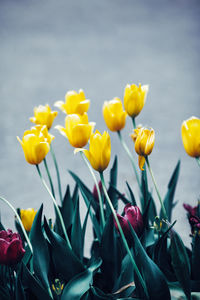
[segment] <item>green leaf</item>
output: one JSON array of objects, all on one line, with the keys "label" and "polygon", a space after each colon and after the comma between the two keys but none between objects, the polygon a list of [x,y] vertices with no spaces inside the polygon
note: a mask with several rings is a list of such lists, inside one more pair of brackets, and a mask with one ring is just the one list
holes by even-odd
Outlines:
[{"label": "green leaf", "polygon": [[41,218],[42,218],[43,204],[42,204],[35,217],[34,220],[30,233],[30,240],[33,247],[33,265],[34,271],[36,275],[42,283],[48,290],[49,287],[49,283],[48,276],[50,264],[50,259],[48,247],[42,231]]},{"label": "green leaf", "polygon": [[121,272],[122,253],[121,249],[117,235],[115,231],[115,227],[113,219],[113,218],[112,214],[107,221],[103,232],[102,239],[100,245],[100,255],[102,259],[102,263],[101,268],[102,276],[105,284],[104,289],[107,292],[111,292]]},{"label": "green leaf", "polygon": [[[94,198],[90,196],[89,196],[88,191],[87,187],[84,185],[77,175],[76,176],[73,172],[69,171],[69,172],[74,179],[78,185],[81,192],[83,198],[88,209],[90,205],[90,202],[94,209],[93,202],[94,204]],[[99,223],[97,220],[96,216],[92,213],[91,209],[90,211],[90,215],[92,222],[95,233],[99,241],[101,238],[101,233]],[[95,204],[97,205],[96,202]],[[88,199],[88,195],[89,197]],[[90,193],[91,195],[91,192]]]},{"label": "green leaf", "polygon": [[114,162],[112,167],[110,171],[110,181],[108,190],[108,194],[115,210],[119,209],[118,208],[118,198],[115,189],[114,189],[117,185],[117,175],[118,165],[117,156],[115,156]]},{"label": "green leaf", "polygon": [[135,206],[137,205],[136,202],[133,192],[130,186],[126,180],[126,185],[127,185],[130,196],[131,204]]},{"label": "green leaf", "polygon": [[196,233],[194,239],[193,238],[192,257],[192,278],[195,280],[200,280],[200,237],[198,233]]},{"label": "green leaf", "polygon": [[[130,223],[128,221],[131,232],[133,240],[135,245],[134,249],[135,253],[135,260],[138,267],[145,281],[149,296],[149,300],[159,300],[161,299],[170,300],[170,294],[168,286],[165,278],[163,274],[158,267],[150,258],[145,251]],[[135,273],[135,278],[136,288],[140,288],[138,289],[141,290],[141,286],[138,281],[136,274]]]},{"label": "green leaf", "polygon": [[79,206],[79,199],[77,199],[76,204],[75,210],[74,213],[74,217],[72,226],[71,237],[71,242],[72,248],[77,257],[82,261],[83,257],[83,241],[81,223],[80,219]]},{"label": "green leaf", "polygon": [[[176,187],[179,175],[180,167],[180,160],[179,160],[170,179],[168,186],[168,190],[166,195],[164,199],[164,204],[168,218],[169,222],[171,222],[171,220],[172,210],[175,204],[173,203]],[[160,215],[160,217],[163,218],[163,215],[161,210]]]},{"label": "green leaf", "polygon": [[52,300],[52,299],[49,295],[47,291],[40,283],[31,273],[26,266],[22,263],[22,280],[21,278],[24,287],[30,289],[31,293],[36,296],[37,300],[38,299]]},{"label": "green leaf", "polygon": [[88,206],[90,207],[88,207],[86,215],[83,223],[82,232],[82,246],[84,250],[85,236],[86,230],[88,219],[88,218],[90,211],[91,205]]},{"label": "green leaf", "polygon": [[124,204],[132,203],[125,197],[125,195],[121,193],[116,189],[118,188],[113,187],[114,191],[115,190],[118,197]]},{"label": "green leaf", "polygon": [[26,298],[23,286],[21,281],[20,276],[21,275],[17,274],[16,283],[16,290],[15,288],[16,296],[16,300],[26,300]]},{"label": "green leaf", "polygon": [[63,220],[65,225],[66,231],[71,226],[73,218],[74,210],[74,206],[75,206],[72,200],[72,198],[70,194],[70,189],[68,184],[67,187],[65,195],[63,199],[62,206],[60,207],[61,213],[63,217]]},{"label": "green leaf", "polygon": [[174,231],[171,231],[171,243],[170,248],[172,263],[173,268],[176,276],[179,282],[182,287],[187,299],[191,299],[190,275],[190,264],[186,249],[181,239],[178,234]]},{"label": "green leaf", "polygon": [[51,230],[50,229],[47,223],[46,219],[44,219],[44,228],[51,245],[52,257],[55,269],[57,273],[61,273],[65,280],[67,281],[71,279],[76,275],[84,271],[84,267],[83,265],[78,258],[69,247],[64,239],[56,233]]},{"label": "green leaf", "polygon": [[126,255],[123,260],[122,263],[120,275],[118,279],[115,284],[114,291],[116,291],[120,289],[130,283],[134,281],[133,270],[132,264],[129,255]]}]

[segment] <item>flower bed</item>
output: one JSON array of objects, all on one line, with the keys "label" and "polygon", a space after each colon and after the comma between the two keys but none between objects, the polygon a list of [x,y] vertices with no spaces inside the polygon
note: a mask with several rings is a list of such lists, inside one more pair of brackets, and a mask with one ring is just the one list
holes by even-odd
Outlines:
[{"label": "flower bed", "polygon": [[[105,122],[109,130],[117,133],[119,139],[130,160],[140,193],[140,203],[136,203],[134,192],[135,188],[127,183],[128,193],[125,194],[117,188],[118,161],[116,156],[110,170],[110,176],[108,184],[104,179],[104,172],[108,172],[111,155],[111,144],[109,132],[94,131],[95,123],[89,122],[87,114],[90,104],[83,91],[69,91],[65,97],[65,102],[59,100],[54,104],[66,114],[64,127],[59,125],[55,127],[69,142],[75,148],[73,153],[81,155],[88,168],[88,173],[94,181],[94,187],[91,191],[75,172],[69,171],[76,184],[74,190],[68,185],[64,196],[63,196],[58,164],[52,146],[53,136],[49,132],[58,112],[52,111],[49,105],[36,107],[31,122],[36,123],[30,130],[26,130],[22,138],[17,137],[23,149],[26,161],[30,164],[35,165],[42,182],[54,204],[56,218],[54,224],[44,216],[42,202],[39,210],[15,208],[4,197],[0,197],[14,212],[17,233],[7,230],[0,224],[0,299],[30,300],[35,299],[87,300],[110,299],[172,299],[180,297],[187,299],[200,299],[200,207],[199,203],[194,207],[184,204],[191,227],[191,249],[185,247],[179,235],[174,229],[175,220],[171,218],[174,205],[174,196],[180,169],[180,160],[176,165],[169,182],[167,192],[164,198],[161,197],[150,163],[149,157],[154,148],[155,134],[153,129],[136,125],[136,118],[144,106],[148,92],[148,85],[126,85],[124,96],[124,106],[118,97],[104,103],[102,111]],[[193,117],[182,123],[182,138],[185,151],[200,164],[200,119]],[[138,159],[138,167],[135,161],[135,155],[127,146],[120,131],[125,127],[127,117],[131,118],[133,125],[132,139]],[[93,228],[93,239],[89,258],[84,256],[85,235],[89,217]],[[57,178],[51,178],[46,158],[49,152],[52,156],[56,171]],[[156,207],[154,198],[148,184],[147,171],[150,175],[161,207]],[[84,201],[87,208],[83,223],[81,224],[79,202]],[[49,183],[46,182],[40,169],[40,163],[44,163]],[[119,201],[125,206],[122,215],[118,212]],[[55,192],[54,185],[58,183],[58,196]]]}]

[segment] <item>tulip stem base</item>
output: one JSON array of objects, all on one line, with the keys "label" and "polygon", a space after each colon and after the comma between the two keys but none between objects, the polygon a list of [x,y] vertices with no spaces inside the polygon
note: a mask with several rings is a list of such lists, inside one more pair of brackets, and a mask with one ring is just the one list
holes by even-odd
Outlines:
[{"label": "tulip stem base", "polygon": [[164,217],[167,221],[167,215],[166,210],[164,205],[159,191],[157,185],[153,172],[150,166],[150,164],[148,158],[149,157],[145,157],[145,160],[149,170],[154,186],[158,197],[161,205],[161,209]]},{"label": "tulip stem base", "polygon": [[91,174],[95,184],[97,191],[99,200],[100,212],[102,228],[103,229],[105,225],[105,218],[104,214],[103,203],[99,187],[98,183],[92,168],[91,167],[83,152],[80,152],[81,155]]},{"label": "tulip stem base", "polygon": [[198,164],[200,167],[200,157],[199,157],[197,158],[196,159]]},{"label": "tulip stem base", "polygon": [[144,289],[146,295],[148,296],[147,288],[145,282],[142,277],[140,272],[136,264],[133,256],[130,250],[127,242],[123,232],[122,228],[120,224],[115,210],[110,199],[106,188],[104,179],[103,172],[100,172],[100,177],[102,184],[103,190],[107,201],[109,205],[112,212],[114,218],[118,227],[121,237],[128,255],[130,256],[131,262],[136,273],[141,284]]},{"label": "tulip stem base", "polygon": [[56,171],[57,176],[58,186],[59,193],[61,204],[63,199],[62,197],[62,194],[61,183],[59,170],[55,154],[53,150],[53,148],[51,144],[50,146],[50,151],[52,156]]},{"label": "tulip stem base", "polygon": [[130,159],[135,173],[136,179],[138,183],[139,188],[140,186],[140,182],[136,167],[134,160],[130,151],[127,145],[122,137],[121,133],[120,131],[116,132],[118,133],[118,136],[123,147]]},{"label": "tulip stem base", "polygon": [[55,199],[46,183],[40,171],[39,165],[36,165],[37,170],[41,180],[43,184],[50,196],[53,201],[57,214],[59,218],[62,229],[67,243],[70,249],[72,249],[67,233],[64,223],[60,210],[57,204]]},{"label": "tulip stem base", "polygon": [[28,245],[31,252],[33,255],[33,251],[32,246],[29,239],[25,229],[19,216],[17,212],[13,206],[11,205],[9,201],[2,197],[0,197],[0,201],[1,200],[11,208],[15,215],[18,221],[23,232],[23,233]]},{"label": "tulip stem base", "polygon": [[52,194],[55,199],[55,193],[52,180],[49,170],[46,159],[45,157],[44,159],[43,162],[44,160],[44,165],[46,170],[49,181],[49,182],[51,189]]}]

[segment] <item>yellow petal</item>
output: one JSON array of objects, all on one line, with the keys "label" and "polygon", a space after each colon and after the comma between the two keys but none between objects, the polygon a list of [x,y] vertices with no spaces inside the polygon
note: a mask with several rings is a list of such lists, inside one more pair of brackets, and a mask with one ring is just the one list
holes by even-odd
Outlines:
[{"label": "yellow petal", "polygon": [[145,169],[143,168],[145,161],[145,157],[144,156],[140,156],[139,154],[138,159],[139,168],[143,171]]}]

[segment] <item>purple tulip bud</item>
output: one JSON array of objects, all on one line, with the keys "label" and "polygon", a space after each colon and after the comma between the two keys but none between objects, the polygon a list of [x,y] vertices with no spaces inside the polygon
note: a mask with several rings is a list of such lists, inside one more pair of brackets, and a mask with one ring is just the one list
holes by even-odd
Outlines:
[{"label": "purple tulip bud", "polygon": [[[93,190],[93,195],[96,201],[99,203],[99,199],[97,189],[95,184]],[[98,185],[99,187],[100,193],[102,196],[103,189],[101,181],[99,181]]]},{"label": "purple tulip bud", "polygon": [[184,202],[183,206],[187,212],[188,212],[190,216],[195,216],[197,212],[197,206],[195,206],[193,207],[188,204],[185,204]]},{"label": "purple tulip bud", "polygon": [[17,233],[13,233],[12,230],[8,229],[7,231],[0,231],[0,264],[5,265],[12,265],[16,264],[21,260],[25,253],[25,251],[23,248],[22,241],[20,235]]},{"label": "purple tulip bud", "polygon": [[[129,202],[125,207],[124,210],[124,217],[120,215],[117,212],[117,216],[120,224],[124,233],[125,237],[129,239],[131,235],[130,228],[128,222],[129,221],[131,225],[139,237],[142,233],[143,227],[143,220],[139,207],[131,205]],[[116,221],[114,221],[116,227],[119,232],[118,227],[116,223]]]}]

